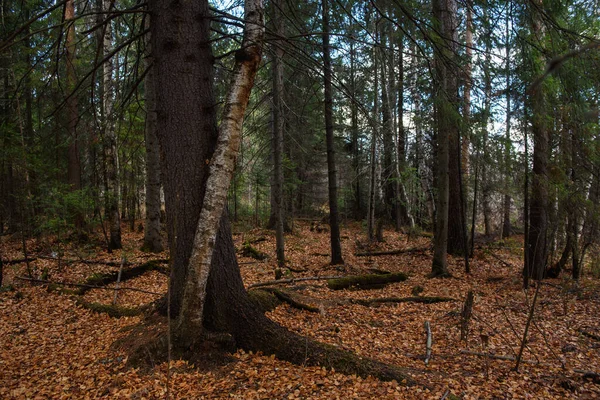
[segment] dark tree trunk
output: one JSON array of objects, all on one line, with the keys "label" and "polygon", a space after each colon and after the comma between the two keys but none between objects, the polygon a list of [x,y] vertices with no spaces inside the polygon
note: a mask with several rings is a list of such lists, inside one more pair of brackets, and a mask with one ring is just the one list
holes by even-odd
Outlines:
[{"label": "dark tree trunk", "polygon": [[[157,127],[157,123],[155,85],[155,73],[154,73],[151,48],[147,51],[149,52],[146,63],[148,70],[145,80],[146,111],[145,138],[146,194],[145,202],[146,206],[143,250],[151,252],[162,252],[164,249],[161,234],[161,229],[160,214],[161,210],[160,187],[160,150],[156,131]],[[148,41],[148,46],[151,46],[150,41]]]},{"label": "dark tree trunk", "polygon": [[337,200],[337,173],[336,168],[333,117],[332,76],[329,37],[329,13],[328,0],[322,0],[322,15],[323,31],[322,38],[323,42],[324,78],[324,90],[325,104],[324,108],[327,151],[328,177],[330,222],[331,254],[331,265],[344,264],[342,256]]},{"label": "dark tree trunk", "polygon": [[[77,131],[78,111],[77,96],[72,92],[76,86],[77,80],[75,66],[75,25],[74,4],[73,0],[66,1],[64,16],[65,21],[69,24],[67,30],[65,43],[66,65],[66,77],[67,97],[66,101],[67,119],[67,130],[69,138],[67,176],[67,180],[70,186],[70,190],[75,191],[81,190],[81,165],[79,151],[79,136]],[[75,214],[75,226],[79,229],[83,227],[84,223],[84,219],[81,213]]]},{"label": "dark tree trunk", "polygon": [[435,81],[438,89],[435,95],[436,109],[435,116],[437,155],[437,179],[436,220],[434,238],[434,255],[432,267],[432,274],[436,276],[448,274],[446,252],[454,254],[462,254],[464,247],[464,228],[461,213],[462,200],[460,190],[460,174],[458,115],[458,97],[457,78],[452,69],[454,65],[449,62],[455,59],[455,53],[457,40],[456,2],[452,0],[433,0],[433,11],[435,24],[445,39],[445,43],[435,49]]},{"label": "dark tree trunk", "polygon": [[[547,258],[547,238],[548,220],[547,211],[549,206],[548,181],[549,139],[549,128],[546,121],[547,117],[546,102],[543,82],[534,92],[531,97],[532,114],[532,129],[534,142],[533,159],[533,174],[531,188],[531,198],[529,212],[529,232],[526,245],[528,249],[528,277],[535,279],[542,279],[545,273]],[[532,13],[533,17],[533,31],[537,33],[540,38],[544,37],[544,28],[540,19],[539,10],[535,9]],[[545,60],[542,54],[538,54],[535,61],[538,71],[543,71]]]},{"label": "dark tree trunk", "polygon": [[353,190],[353,216],[355,220],[360,220],[363,214],[362,209],[360,180],[361,176],[359,145],[358,109],[357,103],[356,74],[356,54],[354,38],[351,38],[350,45],[350,88],[352,97],[350,106],[351,110],[351,131],[352,153],[352,168],[354,173]]},{"label": "dark tree trunk", "polygon": [[[283,132],[284,128],[283,101],[283,80],[284,76],[283,63],[283,45],[284,41],[280,40],[275,44],[273,59],[273,148],[274,164],[273,179],[274,183],[271,207],[275,209],[276,254],[279,267],[283,267],[285,263],[284,222],[283,183],[282,155],[283,151]],[[283,2],[279,0],[273,0],[272,6],[273,10],[273,19],[275,26],[275,32],[278,38],[283,38],[285,34],[283,23],[283,12],[281,9]]]}]

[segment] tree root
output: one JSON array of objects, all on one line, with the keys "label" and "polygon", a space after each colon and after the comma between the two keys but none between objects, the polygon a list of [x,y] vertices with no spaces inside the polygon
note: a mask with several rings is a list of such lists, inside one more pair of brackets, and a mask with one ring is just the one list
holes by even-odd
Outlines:
[{"label": "tree root", "polygon": [[404,273],[391,273],[389,274],[371,274],[345,277],[336,279],[330,279],[327,283],[329,288],[333,290],[338,290],[350,288],[363,289],[368,289],[381,288],[390,283],[405,281],[409,277]]},{"label": "tree root", "polygon": [[446,297],[428,296],[418,296],[414,297],[406,297],[402,298],[392,297],[385,298],[363,299],[354,300],[351,302],[365,306],[369,306],[378,305],[384,303],[406,303],[410,302],[414,303],[431,304],[435,303],[456,301],[456,299]]},{"label": "tree root", "polygon": [[[270,311],[282,302],[286,302],[291,306],[298,309],[318,313],[320,309],[301,300],[299,296],[283,290],[274,288],[262,288],[249,291],[249,295],[254,302],[259,306],[259,308],[265,311]],[[255,293],[263,291],[271,295],[266,295],[259,293]]]}]

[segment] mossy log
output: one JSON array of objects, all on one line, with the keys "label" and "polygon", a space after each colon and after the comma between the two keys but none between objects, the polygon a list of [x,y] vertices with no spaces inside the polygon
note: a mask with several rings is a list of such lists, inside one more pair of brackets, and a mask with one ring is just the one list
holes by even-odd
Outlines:
[{"label": "mossy log", "polygon": [[408,277],[408,275],[404,273],[392,273],[388,274],[372,274],[351,276],[335,279],[331,279],[327,281],[328,287],[333,290],[338,290],[350,288],[363,289],[370,289],[381,288],[390,283],[405,281]]},{"label": "mossy log", "polygon": [[378,305],[384,303],[414,303],[431,304],[443,302],[447,302],[456,301],[455,299],[446,297],[430,296],[417,296],[413,297],[406,297],[402,298],[392,297],[379,298],[369,299],[362,299],[354,300],[354,303],[359,304],[365,306],[369,306]]},{"label": "mossy log", "polygon": [[97,313],[105,313],[114,318],[119,318],[129,316],[136,316],[142,314],[147,307],[130,308],[117,305],[97,303],[98,302],[87,302],[80,298],[75,302],[82,307],[90,310]]},{"label": "mossy log", "polygon": [[368,256],[374,256],[395,255],[407,253],[423,253],[428,251],[431,249],[428,247],[411,247],[411,248],[380,251],[371,251],[355,253],[355,256],[361,257]]},{"label": "mossy log", "polygon": [[[76,294],[83,295],[88,291],[97,286],[105,286],[112,283],[117,282],[119,274],[117,271],[103,274],[95,274],[87,278],[83,286],[78,289]],[[122,282],[140,276],[149,271],[154,270],[161,271],[165,269],[159,265],[161,261],[159,260],[150,260],[138,266],[130,268],[124,268],[121,273],[120,281]]]},{"label": "mossy log", "polygon": [[267,254],[260,251],[253,247],[250,243],[246,242],[243,246],[241,251],[241,255],[244,256],[253,258],[259,260],[264,260],[268,258]]}]

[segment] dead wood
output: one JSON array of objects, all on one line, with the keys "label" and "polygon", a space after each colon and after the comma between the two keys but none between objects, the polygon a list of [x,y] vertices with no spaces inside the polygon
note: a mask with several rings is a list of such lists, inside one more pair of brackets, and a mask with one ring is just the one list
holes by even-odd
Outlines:
[{"label": "dead wood", "polygon": [[[149,294],[158,295],[162,296],[165,293],[158,293],[141,289],[129,287],[121,287],[117,288],[104,286],[67,282],[54,281],[39,279],[24,277],[20,276],[16,276],[15,279],[16,279],[49,285],[49,289],[54,289],[58,286],[62,286],[77,287],[82,289],[86,289],[85,292],[92,289],[112,290],[110,291],[119,290],[125,290],[139,292]],[[80,295],[80,290],[71,292],[73,294]]]},{"label": "dead wood", "polygon": [[446,297],[428,296],[417,296],[413,297],[406,297],[402,298],[392,297],[381,298],[365,299],[351,300],[351,302],[365,306],[378,305],[384,303],[413,303],[430,304],[444,302],[456,301],[456,299]]},{"label": "dead wood", "polygon": [[469,323],[472,315],[472,311],[474,300],[474,295],[472,290],[469,290],[461,311],[461,341],[466,341],[468,336],[469,327]]},{"label": "dead wood", "polygon": [[36,260],[36,257],[27,257],[29,258],[25,258],[10,260],[2,260],[2,263],[5,265],[11,265],[18,264],[22,263],[29,262]]},{"label": "dead wood", "polygon": [[148,309],[148,306],[144,306],[140,307],[132,308],[121,306],[114,304],[109,305],[95,302],[88,302],[82,299],[83,298],[78,298],[76,303],[82,307],[90,310],[97,313],[105,313],[114,318],[119,318],[129,316],[136,316],[141,314]]},{"label": "dead wood", "polygon": [[349,276],[341,278],[329,279],[327,283],[329,288],[333,290],[338,290],[351,288],[362,289],[368,289],[381,288],[390,283],[405,281],[408,277],[408,275],[401,273],[392,273],[383,275],[377,274],[369,274],[365,275]]},{"label": "dead wood", "polygon": [[324,277],[314,276],[316,277],[293,278],[281,279],[264,282],[260,283],[256,283],[248,286],[248,289],[279,284],[292,283],[303,281],[307,281],[314,280],[318,281],[321,280],[329,280],[333,279],[344,278],[340,276],[322,276]]},{"label": "dead wood", "polygon": [[241,251],[241,255],[246,257],[250,257],[255,259],[258,260],[264,260],[268,258],[267,254],[258,250],[249,243],[247,241],[243,246]]},{"label": "dead wood", "polygon": [[583,330],[584,329],[579,329],[579,332],[583,335],[596,341],[600,341],[600,336],[597,335],[587,331]]},{"label": "dead wood", "polygon": [[[114,267],[120,267],[122,263],[121,261],[90,260],[82,259],[70,259],[60,258],[60,262],[69,264],[78,263],[93,265],[104,265]],[[145,262],[148,263],[167,263],[170,261],[167,259],[156,259]],[[58,260],[58,257],[46,256],[36,256],[40,259],[51,260]],[[125,266],[130,266],[136,264],[126,260],[123,264]],[[30,261],[36,258],[29,258]],[[25,262],[24,258],[23,260],[19,262]]]},{"label": "dead wood", "polygon": [[425,253],[431,249],[428,247],[410,247],[412,248],[401,249],[387,250],[383,251],[363,252],[355,253],[355,256],[361,257],[368,256],[374,256],[395,255],[409,253]]},{"label": "dead wood", "polygon": [[307,297],[306,300],[303,296],[299,296],[287,291],[275,288],[261,288],[256,290],[266,291],[274,295],[278,299],[282,302],[288,303],[291,306],[298,309],[317,313],[321,311],[319,308],[313,305],[306,303]]}]

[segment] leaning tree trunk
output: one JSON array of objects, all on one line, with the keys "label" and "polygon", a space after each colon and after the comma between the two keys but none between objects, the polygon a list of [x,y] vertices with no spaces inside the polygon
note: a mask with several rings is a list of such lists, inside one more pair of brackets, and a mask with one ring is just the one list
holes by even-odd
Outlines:
[{"label": "leaning tree trunk", "polygon": [[344,264],[342,256],[337,199],[337,175],[335,157],[335,152],[333,122],[332,76],[329,37],[329,11],[328,2],[331,0],[322,0],[322,15],[323,31],[322,35],[323,47],[324,90],[325,104],[324,115],[325,113],[325,124],[327,151],[328,177],[330,234],[331,246],[331,265]]},{"label": "leaning tree trunk", "polygon": [[[107,213],[109,220],[110,233],[109,250],[119,249],[122,247],[121,238],[120,216],[118,202],[119,198],[118,194],[119,190],[117,153],[117,143],[114,117],[113,113],[115,88],[113,80],[113,65],[114,61],[112,57],[103,63],[103,100],[104,122],[104,145],[106,168],[106,176],[105,189]],[[102,8],[105,15],[105,22],[103,36],[103,53],[105,56],[110,54],[112,46],[112,19],[110,19],[108,14],[112,7],[112,0],[102,0]]]},{"label": "leaning tree trunk", "polygon": [[146,211],[145,216],[144,239],[142,250],[152,252],[160,252],[164,250],[161,234],[161,228],[160,213],[161,209],[160,188],[160,150],[156,130],[157,123],[154,73],[150,40],[147,41],[148,53],[146,60],[146,67],[148,71],[145,78],[146,115],[145,136],[146,195],[145,199]]}]

